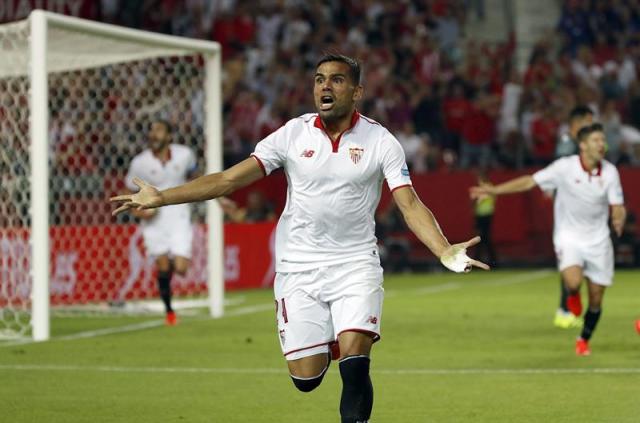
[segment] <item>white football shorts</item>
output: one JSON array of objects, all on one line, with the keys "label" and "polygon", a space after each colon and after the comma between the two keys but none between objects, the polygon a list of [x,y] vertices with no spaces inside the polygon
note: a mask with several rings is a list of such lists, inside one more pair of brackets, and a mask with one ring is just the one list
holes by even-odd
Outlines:
[{"label": "white football shorts", "polygon": [[568,239],[568,236],[554,238],[554,246],[557,258],[558,268],[561,271],[572,266],[578,266],[582,267],[584,275],[592,282],[599,285],[606,286],[612,285],[614,273],[614,256],[613,247],[610,239],[608,238],[599,243],[589,245],[574,239]]},{"label": "white football shorts", "polygon": [[380,328],[383,297],[383,271],[379,262],[359,261],[327,266],[304,272],[277,273],[274,286],[278,332],[281,347],[286,360],[293,360],[330,351],[329,344],[336,341],[340,333],[347,331],[357,331],[372,335],[376,341],[380,338]]},{"label": "white football shorts", "polygon": [[146,253],[147,255],[155,257],[162,255],[178,256],[191,259],[193,232],[193,227],[188,214],[185,218],[176,218],[169,221],[167,219],[155,220],[144,226],[142,231]]}]

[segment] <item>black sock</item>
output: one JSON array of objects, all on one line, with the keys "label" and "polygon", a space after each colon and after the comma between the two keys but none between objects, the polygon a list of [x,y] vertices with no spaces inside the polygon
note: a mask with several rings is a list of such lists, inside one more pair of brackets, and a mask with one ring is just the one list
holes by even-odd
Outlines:
[{"label": "black sock", "polygon": [[569,312],[569,310],[567,306],[567,299],[570,294],[564,283],[564,282],[561,276],[560,281],[561,292],[560,301],[560,307],[563,311],[568,312]]},{"label": "black sock", "polygon": [[356,356],[348,356],[340,360],[339,367],[343,383],[343,387],[340,405],[341,423],[349,423],[364,422],[368,420],[371,413],[373,402],[373,388],[369,374],[370,362],[370,358],[365,355],[360,355]]},{"label": "black sock", "polygon": [[302,378],[291,375],[291,378],[296,388],[302,392],[311,392],[321,384],[322,380],[328,369],[331,362],[331,358],[330,355],[326,366],[318,376],[307,378]]},{"label": "black sock", "polygon": [[158,272],[158,286],[160,295],[165,307],[167,313],[173,311],[171,305],[171,288],[170,284],[172,276],[172,272],[171,271],[167,272]]},{"label": "black sock", "polygon": [[581,338],[585,340],[589,340],[594,332],[596,326],[601,315],[601,309],[595,310],[587,309],[589,310],[585,313],[584,320],[584,324],[583,329],[581,333]]}]

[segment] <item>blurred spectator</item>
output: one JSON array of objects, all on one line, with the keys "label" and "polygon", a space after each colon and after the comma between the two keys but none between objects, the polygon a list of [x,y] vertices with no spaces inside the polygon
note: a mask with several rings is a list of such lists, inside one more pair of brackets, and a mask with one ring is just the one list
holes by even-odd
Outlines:
[{"label": "blurred spectator", "polygon": [[426,136],[417,134],[411,121],[406,121],[403,127],[396,132],[396,137],[402,146],[405,153],[408,166],[412,172],[421,173],[427,171],[428,142]]},{"label": "blurred spectator", "polygon": [[531,135],[533,143],[532,148],[532,159],[533,163],[539,166],[547,166],[554,158],[556,138],[560,124],[556,117],[556,109],[549,104],[540,106],[539,115],[531,122]]},{"label": "blurred spectator", "polygon": [[455,16],[453,8],[448,8],[444,16],[438,17],[436,19],[436,25],[435,34],[441,49],[451,55],[456,56],[459,46],[460,32],[459,21],[457,17]]},{"label": "blurred spectator", "polygon": [[524,162],[524,144],[521,136],[519,132],[519,111],[523,89],[520,76],[513,65],[509,72],[509,78],[503,89],[501,108],[499,114],[497,129],[497,139],[499,146],[499,161],[511,167],[521,168]]},{"label": "blurred spectator", "polygon": [[587,6],[586,3],[579,0],[570,0],[564,2],[562,12],[558,26],[558,31],[564,36],[571,50],[575,52],[576,47],[583,44],[589,44],[592,40],[592,36],[589,24],[588,15],[586,10]]},{"label": "blurred spectator", "polygon": [[431,139],[434,144],[442,145],[445,137],[445,131],[443,126],[442,113],[442,106],[439,89],[440,84],[424,85],[414,92],[412,97],[413,119],[413,126],[416,133],[426,135]]},{"label": "blurred spectator", "polygon": [[618,74],[618,66],[614,61],[609,61],[604,64],[603,74],[599,81],[599,87],[604,100],[614,99],[615,100],[622,98],[624,94],[623,88],[620,84]]},{"label": "blurred spectator", "polygon": [[467,117],[473,110],[472,102],[466,97],[464,84],[459,80],[452,81],[448,88],[448,91],[443,101],[443,110],[445,127],[448,133],[448,137],[444,141],[444,147],[457,151],[460,145],[460,141],[462,134],[464,124]]},{"label": "blurred spectator", "polygon": [[577,135],[579,130],[583,127],[592,124],[594,119],[593,112],[589,107],[580,105],[582,106],[577,106],[571,110],[566,128],[561,128],[559,132],[561,133],[560,138],[556,146],[556,158],[575,154],[578,152],[577,141]]},{"label": "blurred spectator", "polygon": [[592,51],[590,47],[585,45],[579,47],[577,56],[572,63],[572,69],[577,78],[584,84],[591,88],[596,88],[599,79],[603,74],[603,68],[594,61]]},{"label": "blurred spectator", "polygon": [[[605,101],[600,119],[606,136],[607,146],[606,158],[613,163],[616,164],[623,158],[620,156],[625,154],[621,148],[622,141],[621,124],[621,118],[618,112],[616,102],[610,99]],[[624,159],[623,160],[628,161],[628,159]]]},{"label": "blurred spectator", "polygon": [[252,223],[268,221],[274,221],[276,217],[274,211],[273,206],[267,202],[261,191],[250,191],[247,197],[246,204],[244,207],[239,206],[236,202],[228,198],[224,197],[219,198],[218,200],[225,214],[231,222],[237,222]]},{"label": "blurred spectator", "polygon": [[496,136],[495,125],[495,119],[496,113],[491,96],[483,93],[477,98],[464,118],[462,128],[462,141],[460,157],[460,167],[465,169],[476,163],[481,169],[485,169],[490,166],[492,156],[491,149]]},{"label": "blurred spectator", "polygon": [[[534,45],[529,64],[522,74],[515,69],[513,36],[501,43],[484,43],[464,36],[467,17],[483,19],[485,11],[483,0],[405,0],[398,2],[379,0],[340,2],[217,0],[156,1],[152,0],[100,0],[102,21],[154,31],[219,41],[223,48],[223,111],[225,167],[244,157],[264,134],[281,125],[283,117],[305,113],[313,108],[308,88],[309,75],[318,56],[328,50],[342,51],[362,60],[367,90],[359,111],[374,119],[388,121],[391,131],[404,131],[410,120],[416,133],[401,135],[411,141],[414,134],[430,141],[427,161],[437,166],[414,165],[414,172],[458,167],[503,165],[517,168],[528,162],[546,163],[554,120],[563,119],[575,105],[589,105],[597,118],[601,107],[609,125],[619,118],[621,163],[639,163],[635,134],[640,125],[640,104],[637,79],[640,60],[640,7],[636,1],[564,0],[556,34],[547,34]],[[104,111],[110,127],[93,132],[85,142],[109,138],[117,142],[129,136],[132,119],[127,102],[133,97],[142,97],[154,88],[147,69],[140,68],[135,75],[125,75],[117,67],[104,69],[96,78],[106,78],[111,86],[89,98],[79,98],[72,78],[61,79],[60,92],[66,94],[54,108],[59,115],[84,107],[95,114]],[[196,79],[189,90],[174,93],[171,99],[189,104],[190,113],[171,116],[180,131],[202,133],[204,96]],[[72,127],[63,128],[52,116],[52,137],[57,139],[53,153],[59,158],[68,154],[60,149],[71,131],[82,132],[76,116],[69,116]],[[555,116],[539,113],[553,103]],[[556,149],[563,155],[562,148],[572,144],[557,142]],[[615,100],[616,116],[608,100]],[[125,158],[131,152],[119,151]],[[170,81],[160,81],[168,87]]]}]

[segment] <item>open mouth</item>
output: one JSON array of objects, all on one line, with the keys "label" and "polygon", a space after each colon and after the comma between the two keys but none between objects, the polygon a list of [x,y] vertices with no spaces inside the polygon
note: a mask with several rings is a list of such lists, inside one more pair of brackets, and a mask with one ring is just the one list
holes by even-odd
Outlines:
[{"label": "open mouth", "polygon": [[334,104],[334,98],[328,95],[325,95],[320,98],[321,102],[320,109],[324,111],[324,110],[328,110],[332,108]]}]

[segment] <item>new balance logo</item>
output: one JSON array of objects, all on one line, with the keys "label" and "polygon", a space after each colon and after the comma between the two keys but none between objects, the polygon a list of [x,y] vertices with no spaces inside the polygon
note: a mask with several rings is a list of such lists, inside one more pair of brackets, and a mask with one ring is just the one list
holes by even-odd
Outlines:
[{"label": "new balance logo", "polygon": [[301,157],[311,158],[314,155],[315,151],[313,150],[304,150],[300,156]]}]

